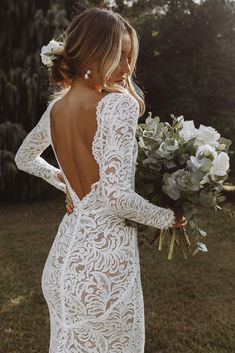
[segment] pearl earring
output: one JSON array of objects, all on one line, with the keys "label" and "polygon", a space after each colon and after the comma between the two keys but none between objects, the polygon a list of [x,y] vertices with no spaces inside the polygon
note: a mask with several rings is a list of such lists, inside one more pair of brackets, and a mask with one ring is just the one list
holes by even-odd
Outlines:
[{"label": "pearl earring", "polygon": [[91,70],[87,70],[86,74],[84,75],[85,79],[88,79],[91,72]]}]

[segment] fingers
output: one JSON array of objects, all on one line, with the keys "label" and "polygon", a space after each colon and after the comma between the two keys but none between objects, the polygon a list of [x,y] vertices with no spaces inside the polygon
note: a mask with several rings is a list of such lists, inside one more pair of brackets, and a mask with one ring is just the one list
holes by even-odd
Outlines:
[{"label": "fingers", "polygon": [[70,202],[72,202],[72,199],[66,186],[66,200]]},{"label": "fingers", "polygon": [[186,221],[182,223],[181,222],[181,227],[185,227],[187,225],[187,221]]},{"label": "fingers", "polygon": [[187,224],[188,223],[186,218],[183,216],[181,219],[180,224],[179,222],[179,227],[185,227]]},{"label": "fingers", "polygon": [[65,201],[66,205],[67,213],[68,215],[72,213],[73,211],[73,207],[74,209],[73,203],[69,200],[66,199]]},{"label": "fingers", "polygon": [[186,217],[184,216],[180,217],[177,219],[175,226],[174,224],[174,227],[178,228],[182,228],[186,226],[188,222],[187,221]]},{"label": "fingers", "polygon": [[74,206],[73,203],[72,199],[66,186],[66,200],[65,200],[67,212],[68,215],[72,213],[73,211]]},{"label": "fingers", "polygon": [[68,191],[67,191],[66,195],[66,199],[71,203],[72,203],[72,199]]},{"label": "fingers", "polygon": [[181,219],[181,221],[182,223],[186,221],[187,223],[187,220],[185,216],[184,215]]}]

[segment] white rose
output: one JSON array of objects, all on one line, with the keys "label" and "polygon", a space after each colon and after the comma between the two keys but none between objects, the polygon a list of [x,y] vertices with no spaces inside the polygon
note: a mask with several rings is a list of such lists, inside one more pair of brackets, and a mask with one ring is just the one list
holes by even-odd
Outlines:
[{"label": "white rose", "polygon": [[50,57],[51,56],[41,54],[41,57],[42,63],[48,67],[49,67],[53,66],[53,62]]},{"label": "white rose", "polygon": [[229,158],[227,154],[228,153],[222,152],[220,153],[219,153],[213,161],[212,164],[212,168],[211,166],[210,172],[212,176],[213,180],[215,180],[214,177],[215,176],[225,176],[229,168]]},{"label": "white rose", "polygon": [[205,126],[201,124],[199,127],[198,131],[198,135],[195,141],[195,146],[199,146],[204,144],[208,144],[214,147],[218,147],[219,143],[218,140],[220,137],[220,135],[214,128]]},{"label": "white rose", "polygon": [[63,52],[63,44],[54,40],[53,38],[46,47],[47,52],[53,54],[59,54]]},{"label": "white rose", "polygon": [[208,157],[212,159],[213,159],[217,156],[217,152],[215,150],[211,145],[207,144],[204,145],[200,146],[199,146],[196,152],[196,158],[200,158],[199,159],[204,157]]},{"label": "white rose", "polygon": [[40,56],[41,56],[42,63],[48,67],[52,67],[53,65],[53,59],[54,59],[56,54],[60,54],[63,52],[64,48],[63,43],[58,42],[53,39],[54,40],[51,40],[47,46],[43,46],[41,50]]},{"label": "white rose", "polygon": [[179,136],[185,140],[186,142],[193,138],[197,136],[198,132],[198,130],[194,125],[194,121],[192,120],[188,121],[182,121],[183,128],[179,131]]}]

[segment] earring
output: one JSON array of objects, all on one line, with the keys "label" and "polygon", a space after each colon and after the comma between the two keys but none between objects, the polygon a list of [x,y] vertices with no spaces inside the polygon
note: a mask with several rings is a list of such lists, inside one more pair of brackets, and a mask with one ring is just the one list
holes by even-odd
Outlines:
[{"label": "earring", "polygon": [[86,80],[87,79],[88,79],[91,72],[91,70],[87,70],[87,71],[84,76]]}]

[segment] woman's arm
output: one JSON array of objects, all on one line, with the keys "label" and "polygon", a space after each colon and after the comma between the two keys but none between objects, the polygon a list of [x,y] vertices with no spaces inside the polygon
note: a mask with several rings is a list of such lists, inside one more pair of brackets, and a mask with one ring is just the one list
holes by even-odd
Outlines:
[{"label": "woman's arm", "polygon": [[133,150],[134,146],[136,129],[138,121],[139,109],[138,103],[133,97],[128,94],[121,94],[117,101],[115,102],[115,106],[110,113],[109,120],[109,126],[104,150],[101,170],[102,188],[103,196],[105,204],[117,215],[134,221],[140,223],[162,229],[166,229],[172,226],[176,220],[174,211],[168,208],[164,208],[154,205],[134,191],[131,184],[131,178],[133,158]]},{"label": "woman's arm", "polygon": [[47,162],[40,156],[45,149],[50,145],[49,130],[48,112],[48,108],[47,108],[37,125],[32,129],[23,141],[17,152],[15,156],[15,162],[18,168],[19,169],[35,176],[37,176],[43,179],[58,189],[66,193],[66,185],[60,179],[61,172],[60,169],[56,168]]}]

